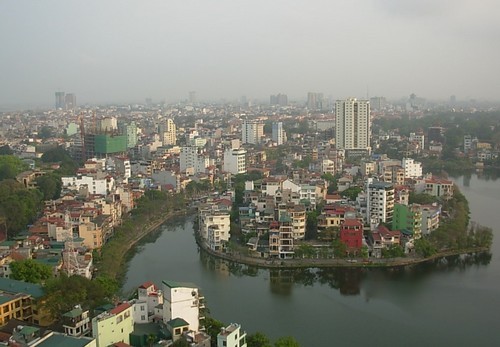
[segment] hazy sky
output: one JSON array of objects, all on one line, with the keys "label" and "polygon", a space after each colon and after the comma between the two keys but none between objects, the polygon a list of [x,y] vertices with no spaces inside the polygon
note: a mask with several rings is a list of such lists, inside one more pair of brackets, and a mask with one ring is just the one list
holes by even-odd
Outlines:
[{"label": "hazy sky", "polygon": [[189,90],[196,91],[199,99],[233,99],[245,95],[249,98],[268,98],[269,94],[286,93],[290,99],[305,98],[308,91],[322,92],[327,96],[342,98],[349,96],[365,97],[368,89],[370,96],[402,97],[413,93],[428,98],[447,98],[454,93],[459,101],[468,98],[499,100],[500,84],[500,3],[496,0],[185,0],[31,0],[1,0],[0,5],[0,106],[15,104],[53,105],[56,90],[76,93],[78,103],[91,102],[143,101],[147,97],[172,101],[187,98]]}]

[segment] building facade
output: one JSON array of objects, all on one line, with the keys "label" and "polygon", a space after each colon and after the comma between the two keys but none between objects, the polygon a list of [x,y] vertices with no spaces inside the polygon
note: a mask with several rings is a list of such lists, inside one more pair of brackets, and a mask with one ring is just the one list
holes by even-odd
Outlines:
[{"label": "building facade", "polygon": [[347,98],[349,99],[336,101],[336,145],[337,149],[342,149],[351,150],[356,149],[369,150],[370,146],[371,132],[371,127],[370,108],[369,101],[365,100],[358,100],[355,98]]}]

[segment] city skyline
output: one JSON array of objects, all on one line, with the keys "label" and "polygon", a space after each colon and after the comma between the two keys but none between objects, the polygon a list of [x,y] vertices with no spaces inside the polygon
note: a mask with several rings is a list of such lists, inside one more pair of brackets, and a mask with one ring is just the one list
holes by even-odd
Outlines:
[{"label": "city skyline", "polygon": [[278,92],[286,94],[290,100],[305,100],[308,92],[317,92],[335,100],[350,97],[382,96],[397,99],[414,93],[425,98],[447,100],[454,94],[459,101],[472,99],[498,101],[497,91],[500,85],[496,72],[496,59],[500,54],[496,39],[500,33],[500,26],[495,17],[495,1],[485,0],[480,6],[470,0],[450,1],[410,0],[403,3],[394,0],[364,1],[264,1],[240,2],[221,0],[215,4],[198,1],[176,1],[124,2],[112,0],[105,3],[94,1],[67,3],[49,0],[42,3],[34,1],[0,3],[0,38],[3,45],[0,68],[3,82],[0,86],[0,107],[15,105],[51,106],[54,102],[54,91],[66,91],[78,95],[78,104],[141,102],[147,98],[169,102],[188,99],[190,90],[197,100],[237,100],[244,95],[251,99],[269,100],[269,96]]}]

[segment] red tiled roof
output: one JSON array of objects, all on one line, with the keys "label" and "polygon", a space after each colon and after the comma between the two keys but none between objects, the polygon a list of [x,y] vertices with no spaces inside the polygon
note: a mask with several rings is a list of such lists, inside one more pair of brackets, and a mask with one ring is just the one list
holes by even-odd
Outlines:
[{"label": "red tiled roof", "polygon": [[359,220],[355,219],[347,219],[340,225],[343,226],[361,226],[362,228],[362,224]]},{"label": "red tiled roof", "polygon": [[152,286],[156,286],[155,285],[152,281],[148,281],[139,286],[139,288],[146,289]]},{"label": "red tiled roof", "polygon": [[112,314],[118,314],[131,307],[132,306],[128,303],[123,303],[117,306],[113,309],[109,311]]}]

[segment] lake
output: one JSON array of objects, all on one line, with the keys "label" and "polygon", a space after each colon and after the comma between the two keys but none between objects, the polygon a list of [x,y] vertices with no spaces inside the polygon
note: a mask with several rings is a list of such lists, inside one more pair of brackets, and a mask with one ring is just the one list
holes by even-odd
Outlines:
[{"label": "lake", "polygon": [[469,201],[472,220],[493,228],[495,237],[491,255],[468,257],[452,257],[447,260],[395,270],[379,269],[337,269],[273,270],[257,269],[211,258],[199,252],[193,236],[193,217],[181,218],[170,221],[144,239],[131,255],[123,292],[130,292],[142,283],[150,280],[158,284],[163,280],[187,281],[197,284],[204,294],[212,316],[226,323],[240,323],[248,333],[260,331],[273,338],[292,334],[304,346],[343,346],[369,344],[377,346],[395,345],[416,346],[428,345],[479,346],[500,345],[500,333],[498,329],[500,314],[500,182],[496,176],[474,175],[452,178]]}]

